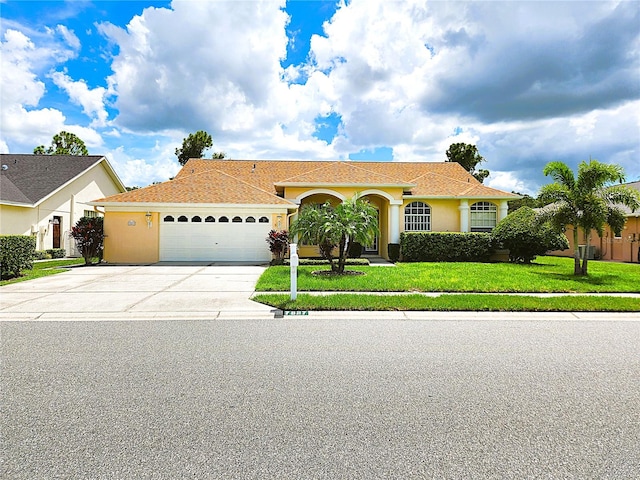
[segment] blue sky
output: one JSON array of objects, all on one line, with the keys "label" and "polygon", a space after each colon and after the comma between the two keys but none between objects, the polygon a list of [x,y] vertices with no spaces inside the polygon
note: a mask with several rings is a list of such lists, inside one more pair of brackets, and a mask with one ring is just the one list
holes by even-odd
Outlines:
[{"label": "blue sky", "polygon": [[214,149],[236,159],[365,160],[388,161],[444,161],[448,145],[458,142],[474,143],[486,160],[482,167],[492,171],[486,185],[533,194],[548,181],[541,173],[546,162],[560,159],[575,168],[579,162],[590,158],[622,164],[630,181],[640,177],[640,2],[453,2],[352,0],[347,2],[266,0],[212,1],[0,1],[2,42],[0,152],[28,153],[63,129],[74,132],[84,140],[92,154],[106,154],[125,184],[142,186],[174,176],[179,167],[174,151],[189,133],[206,129],[214,138]]}]

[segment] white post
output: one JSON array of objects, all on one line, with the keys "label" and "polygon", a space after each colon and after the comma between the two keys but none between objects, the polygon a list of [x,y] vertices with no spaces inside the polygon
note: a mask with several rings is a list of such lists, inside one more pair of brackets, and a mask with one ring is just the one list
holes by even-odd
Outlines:
[{"label": "white post", "polygon": [[460,232],[469,232],[470,228],[469,227],[469,209],[468,200],[462,199],[460,202],[459,210],[460,212]]},{"label": "white post", "polygon": [[297,244],[293,243],[290,246],[290,270],[291,300],[296,300],[297,296],[297,267],[299,263],[299,257],[297,251]]},{"label": "white post", "polygon": [[400,216],[402,201],[399,201],[399,203],[390,203],[389,207],[390,211],[389,234],[390,243],[400,243]]},{"label": "white post", "polygon": [[499,217],[497,220],[498,222],[503,219],[508,215],[508,201],[504,200],[503,200],[501,201],[500,202]]}]

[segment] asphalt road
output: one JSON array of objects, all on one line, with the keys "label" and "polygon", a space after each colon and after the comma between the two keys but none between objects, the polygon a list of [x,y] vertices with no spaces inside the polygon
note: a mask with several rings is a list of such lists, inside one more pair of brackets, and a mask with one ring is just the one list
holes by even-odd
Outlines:
[{"label": "asphalt road", "polygon": [[0,322],[1,346],[2,461],[0,475],[3,479],[222,478],[228,479],[521,478],[640,479],[640,321],[541,321],[537,320],[431,321],[308,319],[302,317],[267,320],[95,322]]}]

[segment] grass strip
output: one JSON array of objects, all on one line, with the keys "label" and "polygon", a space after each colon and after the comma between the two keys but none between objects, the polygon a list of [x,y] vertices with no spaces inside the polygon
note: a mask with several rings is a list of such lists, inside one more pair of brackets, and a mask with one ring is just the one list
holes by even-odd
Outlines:
[{"label": "grass strip", "polygon": [[61,273],[69,269],[63,267],[67,267],[84,265],[85,262],[83,258],[76,258],[72,259],[63,259],[42,261],[34,262],[31,270],[22,270],[22,276],[0,281],[0,286],[31,280],[42,277]]},{"label": "grass strip", "polygon": [[485,311],[508,312],[640,312],[640,300],[636,298],[605,296],[576,296],[540,297],[521,295],[446,294],[435,297],[417,294],[399,295],[343,294],[312,295],[299,293],[295,301],[291,301],[289,294],[260,294],[253,296],[253,300],[282,310],[341,311]]}]

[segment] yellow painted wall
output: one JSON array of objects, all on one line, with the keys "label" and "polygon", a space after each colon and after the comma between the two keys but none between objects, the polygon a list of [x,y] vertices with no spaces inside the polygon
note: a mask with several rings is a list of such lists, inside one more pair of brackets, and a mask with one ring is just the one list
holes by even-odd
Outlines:
[{"label": "yellow painted wall", "polygon": [[431,207],[431,231],[436,232],[460,232],[460,213],[459,209],[460,201],[457,199],[423,199],[417,198],[415,199],[407,199],[403,205],[400,214],[400,227],[403,232],[404,228],[404,208],[409,204],[415,201],[419,201],[425,203]]},{"label": "yellow painted wall", "polygon": [[137,263],[142,264],[159,262],[159,213],[152,213],[152,223],[151,228],[148,227],[145,212],[111,212],[107,211],[105,215],[104,224],[105,235],[104,260],[111,263]]}]

